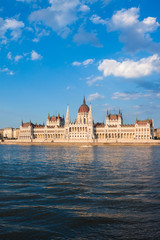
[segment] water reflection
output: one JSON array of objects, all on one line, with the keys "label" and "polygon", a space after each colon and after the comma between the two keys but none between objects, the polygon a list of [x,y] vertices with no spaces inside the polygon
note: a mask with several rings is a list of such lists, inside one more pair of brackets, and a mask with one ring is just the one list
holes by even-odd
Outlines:
[{"label": "water reflection", "polygon": [[159,155],[160,151],[160,147],[119,147],[114,146],[104,147],[72,147],[32,146],[0,146],[0,216],[2,220],[0,227],[2,230],[0,234],[0,239],[89,239],[158,239],[160,219],[160,197],[159,193],[160,185],[160,179],[159,175],[160,167]]}]

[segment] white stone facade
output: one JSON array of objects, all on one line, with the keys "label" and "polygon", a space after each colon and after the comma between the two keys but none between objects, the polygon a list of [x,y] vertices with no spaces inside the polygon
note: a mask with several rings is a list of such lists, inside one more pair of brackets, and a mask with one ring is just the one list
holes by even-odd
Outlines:
[{"label": "white stone facade", "polygon": [[94,123],[92,115],[92,109],[86,105],[85,98],[82,104],[78,110],[77,117],[73,124],[70,120],[69,107],[67,107],[67,111],[65,120],[58,115],[56,118],[55,116],[51,117],[48,114],[46,125],[35,125],[30,122],[28,123],[22,123],[20,127],[20,131],[19,135],[18,140],[23,142],[92,142],[100,142],[104,143],[109,142],[128,142],[149,141],[154,138],[154,130],[153,121],[148,119],[147,120],[139,121],[137,120],[135,124],[129,125],[123,125],[122,113],[119,110],[119,114],[108,114],[107,110],[106,122],[105,124],[101,123]]},{"label": "white stone facade", "polygon": [[3,138],[10,139],[18,139],[19,133],[19,129],[17,128],[13,128],[9,127],[4,129],[3,130]]}]

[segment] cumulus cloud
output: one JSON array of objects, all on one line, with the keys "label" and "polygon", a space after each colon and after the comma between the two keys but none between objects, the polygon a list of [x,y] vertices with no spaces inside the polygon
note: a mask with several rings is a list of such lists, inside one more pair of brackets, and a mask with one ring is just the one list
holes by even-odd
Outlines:
[{"label": "cumulus cloud", "polygon": [[96,99],[101,99],[106,98],[104,96],[99,94],[100,93],[93,93],[95,94],[90,94],[87,99],[89,101],[98,100]]},{"label": "cumulus cloud", "polygon": [[31,55],[31,60],[35,61],[36,60],[41,60],[42,58],[42,56],[36,52],[37,51],[32,50]]},{"label": "cumulus cloud", "polygon": [[18,2],[29,3],[33,2],[34,3],[38,0],[16,0]]},{"label": "cumulus cloud", "polygon": [[79,11],[83,12],[87,12],[91,10],[90,9],[87,5],[81,5],[79,9]]},{"label": "cumulus cloud", "polygon": [[98,68],[100,70],[98,71],[103,71],[104,76],[108,76],[112,75],[116,77],[133,78],[137,78],[146,76],[150,75],[154,72],[156,72],[160,73],[160,57],[156,54],[147,58],[143,58],[138,61],[128,60],[122,61],[124,62],[119,62],[115,60],[110,59],[106,59],[101,62]]},{"label": "cumulus cloud", "polygon": [[10,70],[6,67],[7,68],[0,69],[0,73],[7,73],[9,75],[14,75],[14,72]]},{"label": "cumulus cloud", "polygon": [[0,38],[3,39],[3,43],[7,43],[7,36],[9,32],[11,39],[12,40],[16,40],[21,37],[22,29],[23,27],[24,29],[24,23],[22,21],[18,21],[18,20],[12,18],[10,19],[5,19],[5,20],[1,18],[0,19]]},{"label": "cumulus cloud", "polygon": [[94,46],[97,47],[102,47],[102,46],[99,41],[97,37],[97,33],[93,32],[88,32],[81,26],[78,30],[78,31],[74,36],[73,41],[79,45],[84,44],[89,44],[89,43]]},{"label": "cumulus cloud", "polygon": [[50,35],[50,31],[47,30],[36,26],[35,29],[36,32],[35,33],[36,36],[35,37],[32,41],[35,42],[39,42],[41,38],[45,36],[49,36]]},{"label": "cumulus cloud", "polygon": [[8,52],[7,57],[9,60],[12,60],[12,56],[11,52]]},{"label": "cumulus cloud", "polygon": [[94,59],[88,59],[86,60],[85,60],[82,62],[75,61],[71,64],[74,66],[82,66],[80,65],[86,66],[90,64],[93,64],[94,63]]},{"label": "cumulus cloud", "polygon": [[76,61],[75,61],[71,64],[74,66],[79,66],[83,63]]},{"label": "cumulus cloud", "polygon": [[141,97],[141,94],[139,93],[125,93],[115,92],[113,95],[112,99],[116,99],[127,100],[134,100]]},{"label": "cumulus cloud", "polygon": [[103,76],[97,76],[99,77],[95,77],[87,80],[87,84],[90,86],[92,86],[95,82],[100,81],[104,80],[103,79]]},{"label": "cumulus cloud", "polygon": [[145,98],[143,97],[147,98],[151,96],[150,94],[133,93],[127,93],[123,92],[125,93],[121,92],[123,93],[117,92],[116,91],[113,95],[112,99],[116,99],[127,100],[135,100],[139,98]]},{"label": "cumulus cloud", "polygon": [[35,2],[37,0],[15,0],[18,2],[27,2],[25,3]]},{"label": "cumulus cloud", "polygon": [[23,56],[21,55],[16,55],[15,58],[15,62],[17,62],[23,58]]},{"label": "cumulus cloud", "polygon": [[8,59],[15,62],[18,62],[22,59],[29,60],[29,59],[33,61],[37,60],[41,60],[42,58],[42,56],[35,51],[33,49],[32,51],[28,53],[24,53],[20,55],[20,54],[15,55],[15,56],[11,54],[13,53],[9,52],[8,51],[7,57]]},{"label": "cumulus cloud", "polygon": [[[102,3],[104,6],[110,3],[112,0],[100,0]],[[99,1],[99,0],[86,0],[88,2],[92,4]]]},{"label": "cumulus cloud", "polygon": [[59,35],[65,39],[70,32],[70,26],[78,20],[78,14],[88,12],[89,8],[86,4],[82,4],[80,0],[49,0],[49,2],[51,6],[47,8],[42,9],[32,12],[28,19],[32,22],[40,23],[38,22],[40,22],[44,24],[48,27],[49,27]]},{"label": "cumulus cloud", "polygon": [[8,52],[7,57],[9,60],[13,60],[13,61],[17,62],[25,56],[21,55],[12,56],[12,53],[10,52]]},{"label": "cumulus cloud", "polygon": [[148,17],[144,19],[141,22],[139,19],[140,15],[139,14],[139,8],[134,7],[127,10],[125,9],[118,11],[113,15],[110,21],[108,21],[108,30],[111,31],[119,31],[120,33],[120,38],[119,36],[120,41],[124,43],[125,45],[125,50],[132,53],[142,50],[145,50],[150,52],[154,52],[160,51],[160,45],[156,43],[153,42],[151,37],[150,34],[151,33],[157,30],[157,29],[160,25],[154,17]]},{"label": "cumulus cloud", "polygon": [[102,18],[95,14],[91,16],[90,19],[94,24],[98,24],[107,25],[107,21],[102,19]]}]

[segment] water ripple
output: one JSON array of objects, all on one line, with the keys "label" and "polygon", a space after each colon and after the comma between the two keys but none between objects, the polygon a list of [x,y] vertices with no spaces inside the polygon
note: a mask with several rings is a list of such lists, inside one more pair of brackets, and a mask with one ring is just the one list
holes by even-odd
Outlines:
[{"label": "water ripple", "polygon": [[79,147],[72,147],[4,146],[0,145],[0,239],[32,239],[79,239],[77,240],[86,239],[129,239],[160,240],[160,234],[160,169],[160,147],[156,146],[152,147],[134,147],[124,146],[96,147],[85,148]]}]

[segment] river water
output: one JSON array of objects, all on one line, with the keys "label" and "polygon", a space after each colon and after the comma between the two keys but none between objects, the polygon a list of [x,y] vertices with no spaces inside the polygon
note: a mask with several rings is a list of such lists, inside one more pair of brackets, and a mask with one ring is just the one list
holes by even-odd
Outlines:
[{"label": "river water", "polygon": [[41,146],[6,146],[0,145],[0,239],[36,240],[43,239],[76,239],[80,240],[85,239],[123,239],[142,239],[147,240],[151,239],[160,240],[160,146],[129,146],[81,147],[63,147]]}]

